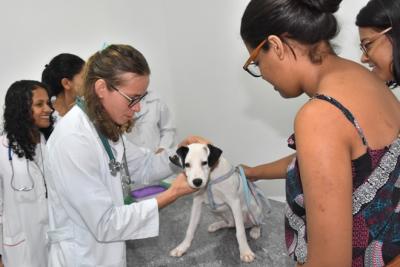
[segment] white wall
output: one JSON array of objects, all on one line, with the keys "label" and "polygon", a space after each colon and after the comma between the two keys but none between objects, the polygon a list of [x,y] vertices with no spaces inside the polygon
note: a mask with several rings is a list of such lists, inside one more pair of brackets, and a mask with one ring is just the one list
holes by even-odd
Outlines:
[{"label": "white wall", "polygon": [[[86,59],[97,50],[101,49],[104,43],[125,43],[130,44],[142,51],[148,60],[152,70],[151,87],[159,91],[176,116],[180,139],[189,134],[197,134],[207,137],[224,150],[225,156],[235,164],[244,163],[252,165],[266,162],[293,152],[286,147],[286,139],[292,132],[292,123],[296,110],[308,99],[305,97],[289,100],[282,99],[269,85],[260,79],[255,79],[242,70],[242,66],[248,55],[239,35],[240,18],[249,0],[174,0],[164,1],[148,0],[144,1],[134,0],[36,0],[15,0],[2,3],[0,10],[1,43],[0,58],[0,103],[2,107],[6,90],[13,81],[21,79],[39,79],[44,65],[55,55],[62,52],[74,53]],[[339,46],[341,55],[358,61],[359,56],[357,31],[354,22],[356,13],[368,0],[344,1],[338,14],[342,30],[336,42]],[[259,182],[269,196],[284,196],[284,181],[279,181]]]}]

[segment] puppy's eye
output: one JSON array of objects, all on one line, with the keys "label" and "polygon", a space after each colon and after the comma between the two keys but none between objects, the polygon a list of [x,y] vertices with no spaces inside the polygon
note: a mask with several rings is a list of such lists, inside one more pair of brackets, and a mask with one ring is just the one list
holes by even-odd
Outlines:
[{"label": "puppy's eye", "polygon": [[202,166],[204,166],[208,164],[208,162],[207,161],[203,161],[201,162]]},{"label": "puppy's eye", "polygon": [[188,168],[190,168],[190,163],[185,163],[185,167]]}]

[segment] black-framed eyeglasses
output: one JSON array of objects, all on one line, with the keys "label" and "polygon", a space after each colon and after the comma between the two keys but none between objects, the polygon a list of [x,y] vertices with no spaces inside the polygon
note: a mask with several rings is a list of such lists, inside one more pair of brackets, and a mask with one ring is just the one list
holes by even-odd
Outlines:
[{"label": "black-framed eyeglasses", "polygon": [[120,90],[114,86],[110,84],[109,85],[112,89],[116,91],[123,97],[128,101],[128,107],[130,108],[132,107],[141,101],[148,93],[147,90],[143,95],[132,98],[127,95]]},{"label": "black-framed eyeglasses", "polygon": [[361,42],[359,45],[361,50],[365,56],[368,56],[368,52],[370,48],[370,45],[392,29],[392,27],[389,27],[380,32],[370,38],[366,39],[366,40]]},{"label": "black-framed eyeglasses", "polygon": [[265,39],[253,50],[248,59],[245,63],[243,67],[244,70],[254,77],[261,77],[262,75],[257,63],[253,61],[257,58],[257,57],[260,51],[263,46],[267,41],[267,39]]}]

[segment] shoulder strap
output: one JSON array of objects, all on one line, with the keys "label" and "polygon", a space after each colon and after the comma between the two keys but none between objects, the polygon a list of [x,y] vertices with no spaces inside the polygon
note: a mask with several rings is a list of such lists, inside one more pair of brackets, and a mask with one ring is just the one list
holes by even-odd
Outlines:
[{"label": "shoulder strap", "polygon": [[363,131],[358,122],[350,111],[346,108],[339,102],[335,99],[329,96],[324,95],[320,94],[316,94],[312,99],[316,98],[322,100],[324,100],[330,103],[340,109],[345,116],[355,127],[362,141],[365,146],[368,146],[368,143],[364,135]]}]

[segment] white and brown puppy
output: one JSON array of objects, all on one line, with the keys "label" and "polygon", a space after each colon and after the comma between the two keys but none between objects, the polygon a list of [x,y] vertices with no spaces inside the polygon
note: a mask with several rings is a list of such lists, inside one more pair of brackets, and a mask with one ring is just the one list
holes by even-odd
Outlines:
[{"label": "white and brown puppy", "polygon": [[248,244],[244,228],[251,227],[250,235],[253,239],[257,239],[260,235],[260,227],[259,220],[254,220],[255,217],[262,218],[262,205],[255,205],[250,208],[246,201],[246,197],[243,188],[247,186],[247,181],[240,178],[237,170],[226,159],[221,156],[222,152],[219,148],[209,144],[191,144],[191,145],[178,148],[177,152],[177,156],[170,158],[173,163],[183,168],[186,174],[189,183],[191,187],[200,189],[194,195],[189,225],[184,240],[174,249],[170,253],[171,256],[180,257],[188,250],[190,246],[201,215],[202,202],[209,204],[213,210],[223,219],[212,224],[207,228],[210,233],[226,227],[236,227],[236,235],[239,247],[241,261],[250,262],[254,260],[255,256]]}]

